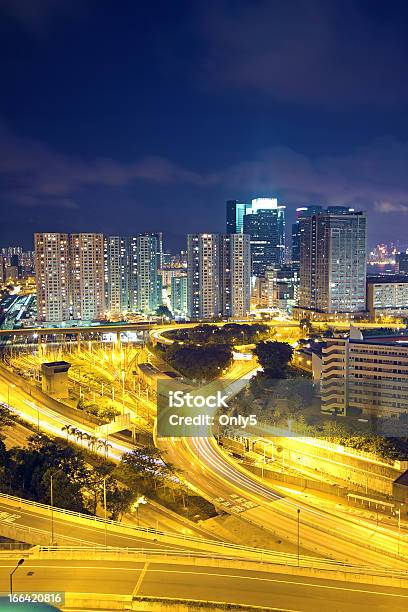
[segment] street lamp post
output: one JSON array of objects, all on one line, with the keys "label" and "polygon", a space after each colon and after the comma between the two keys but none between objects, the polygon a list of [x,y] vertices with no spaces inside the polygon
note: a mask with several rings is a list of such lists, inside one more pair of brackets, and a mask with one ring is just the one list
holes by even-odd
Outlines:
[{"label": "street lamp post", "polygon": [[51,475],[50,480],[50,492],[51,512],[51,544],[53,547],[54,543],[54,521],[53,500],[53,475]]},{"label": "street lamp post", "polygon": [[107,511],[106,492],[106,475],[103,480],[103,492],[104,508],[104,512],[105,530],[105,548],[107,548]]},{"label": "street lamp post", "polygon": [[122,385],[122,412],[124,415],[124,405],[125,387],[125,372],[123,369],[121,373]]},{"label": "street lamp post", "polygon": [[298,507],[297,512],[297,564],[299,568],[300,562],[300,510]]},{"label": "street lamp post", "polygon": [[401,520],[401,510],[399,507],[396,511],[398,514],[398,530],[397,549],[397,553],[399,556],[400,550],[400,538]]},{"label": "street lamp post", "polygon": [[139,506],[142,504],[146,504],[147,502],[146,498],[143,494],[142,496],[139,496],[134,503],[134,508],[136,508],[137,521],[137,525],[139,528]]},{"label": "street lamp post", "polygon": [[13,576],[16,571],[25,561],[25,559],[23,558],[19,560],[16,566],[12,572],[10,574],[10,595],[14,594],[13,593]]}]

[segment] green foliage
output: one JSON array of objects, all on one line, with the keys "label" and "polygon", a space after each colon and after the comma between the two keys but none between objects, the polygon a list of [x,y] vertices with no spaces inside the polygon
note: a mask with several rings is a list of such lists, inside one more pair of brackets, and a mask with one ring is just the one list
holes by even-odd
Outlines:
[{"label": "green foliage", "polygon": [[253,344],[269,337],[271,333],[270,327],[264,324],[255,323],[249,324],[228,323],[222,326],[208,324],[198,325],[192,328],[188,328],[170,331],[164,334],[175,341],[206,345],[211,344],[227,344],[231,345],[242,344]]},{"label": "green foliage", "polygon": [[173,469],[162,460],[160,453],[156,447],[152,446],[148,446],[140,448],[136,448],[132,452],[124,454],[118,467],[116,468],[115,473],[120,479],[124,483],[135,491],[139,491],[141,481],[154,482],[156,487],[158,482],[162,482],[173,474]]},{"label": "green foliage", "polygon": [[13,424],[13,421],[12,414],[8,407],[4,404],[0,403],[0,429],[4,427],[9,426]]},{"label": "green foliage", "polygon": [[254,354],[257,356],[258,360],[264,371],[265,376],[268,378],[285,378],[287,374],[288,365],[292,358],[293,350],[289,344],[284,342],[270,341],[267,342],[263,341],[258,343],[254,350]]},{"label": "green foliage", "polygon": [[159,305],[155,313],[158,317],[163,317],[168,319],[172,319],[173,318],[173,314],[172,313],[167,306],[162,304],[163,305]]},{"label": "green foliage", "polygon": [[107,398],[99,398],[97,403],[91,402],[86,401],[83,399],[78,400],[77,404],[77,408],[95,416],[107,423],[112,421],[116,416],[120,414],[120,411],[112,405],[112,402]]},{"label": "green foliage", "polygon": [[190,379],[208,380],[216,377],[220,375],[224,369],[229,368],[233,359],[231,346],[227,345],[220,345],[216,344],[203,346],[189,345],[182,345],[175,343],[169,346],[163,346],[161,349],[162,356],[170,365],[184,376]]},{"label": "green foliage", "polygon": [[104,462],[99,459],[93,467],[89,467],[81,450],[71,446],[65,440],[59,439],[52,440],[44,435],[35,435],[30,438],[28,448],[14,448],[7,452],[4,446],[0,441],[0,452],[1,464],[5,466],[4,470],[0,469],[0,490],[8,493],[49,504],[51,500],[51,476],[52,478],[53,502],[54,506],[80,512],[95,514],[98,506],[103,504],[103,483],[105,478],[107,497],[107,504],[111,517],[116,518],[130,508],[134,495],[130,490],[118,484],[112,474],[112,467],[108,462]]}]

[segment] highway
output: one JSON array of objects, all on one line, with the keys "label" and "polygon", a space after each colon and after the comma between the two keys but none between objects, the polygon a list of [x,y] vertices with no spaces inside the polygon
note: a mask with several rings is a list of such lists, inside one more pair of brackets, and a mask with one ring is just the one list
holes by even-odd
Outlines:
[{"label": "highway", "polygon": [[[375,612],[401,612],[406,610],[408,605],[408,591],[404,589],[320,579],[287,574],[229,568],[208,567],[208,565],[177,564],[159,562],[150,560],[145,561],[59,560],[28,559],[14,576],[14,591],[45,591],[52,592],[114,594],[118,596],[184,599],[197,602],[223,602],[235,606],[243,605],[262,606],[270,610],[279,610],[283,612],[315,612],[320,609],[328,609],[332,612],[359,612],[366,609]],[[0,581],[7,585],[8,576],[16,563],[15,559],[0,559]]]},{"label": "highway", "polygon": [[[186,481],[198,492],[222,510],[238,514],[243,519],[292,542],[297,543],[299,518],[300,546],[312,552],[350,563],[369,564],[394,568],[408,568],[408,540],[391,528],[375,528],[371,523],[360,518],[341,515],[311,506],[303,501],[300,495],[295,499],[282,494],[234,461],[220,447],[209,430],[205,436],[194,438],[157,438],[157,443],[166,461],[170,461],[184,472]],[[251,374],[251,362],[236,362],[228,376],[234,393],[246,383]],[[214,382],[205,386],[205,394],[209,391]]]},{"label": "highway", "polygon": [[406,540],[399,542],[399,556],[397,560],[398,544],[398,535],[390,530],[378,531],[373,525],[358,518],[337,516],[326,511],[311,507],[301,501],[301,495],[297,501],[284,496],[262,481],[221,455],[215,440],[208,438],[174,439],[165,458],[189,466],[187,479],[196,489],[219,508],[225,511],[238,514],[243,519],[259,526],[293,542],[297,541],[297,510],[300,509],[300,546],[316,554],[320,554],[349,563],[356,563],[394,568],[408,568],[407,547]]},{"label": "highway", "polygon": [[[93,516],[80,515],[56,509],[52,512],[49,506],[21,504],[17,501],[3,496],[0,500],[0,533],[2,527],[15,528],[17,537],[24,541],[31,532],[28,542],[36,540],[43,545],[51,545],[52,539],[60,545],[69,546],[105,546],[105,540],[108,547],[132,548],[139,548],[143,550],[158,549],[196,550],[201,547],[203,542],[208,541],[208,548],[225,552],[225,545],[221,542],[217,544],[217,540],[211,540],[211,536],[203,533],[191,534],[187,526],[183,534],[182,524],[178,525],[177,535],[168,531],[158,531],[143,529],[138,529],[136,517],[134,523],[118,523],[111,521],[106,521],[106,541],[105,536],[104,522],[100,518],[95,521]],[[162,536],[166,536],[164,544]],[[194,534],[196,538],[189,538]]]}]

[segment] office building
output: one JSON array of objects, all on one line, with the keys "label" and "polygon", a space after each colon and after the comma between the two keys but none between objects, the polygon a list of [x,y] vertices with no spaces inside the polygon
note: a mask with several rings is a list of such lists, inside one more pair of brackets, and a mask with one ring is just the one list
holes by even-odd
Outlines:
[{"label": "office building", "polygon": [[187,297],[188,293],[188,282],[187,275],[184,271],[182,274],[176,275],[171,277],[171,311],[176,318],[186,318],[188,315],[188,301]]},{"label": "office building", "polygon": [[320,384],[323,412],[330,413],[335,412],[342,415],[363,413],[379,417],[407,412],[408,404],[408,345],[388,338],[363,340],[361,333],[359,338],[337,338],[328,340],[322,350]]},{"label": "office building", "polygon": [[107,315],[109,317],[119,317],[129,311],[130,307],[130,273],[129,250],[129,241],[127,237],[119,236],[106,236],[104,240],[104,262],[105,284],[105,300]]},{"label": "office building", "polygon": [[316,205],[311,205],[306,207],[300,207],[296,209],[296,221],[292,225],[292,236],[291,255],[291,259],[292,263],[300,263],[300,226],[299,219],[305,216],[310,216],[314,214],[320,214],[323,210],[322,206]]},{"label": "office building", "polygon": [[401,274],[408,275],[408,253],[397,253],[395,257],[396,257],[396,270],[397,274]]},{"label": "office building", "polygon": [[321,213],[299,218],[300,230],[300,281],[298,306],[294,311],[297,317],[319,318],[331,315],[335,318],[345,318],[361,315],[365,312],[366,302],[366,214],[344,207],[330,207]]},{"label": "office building", "polygon": [[243,233],[243,220],[249,205],[245,203],[239,202],[236,200],[228,200],[226,203],[226,234],[234,234]]},{"label": "office building", "polygon": [[252,274],[258,277],[262,277],[267,267],[274,265],[280,265],[284,262],[285,250],[285,206],[278,205],[277,198],[257,198],[252,200],[251,206],[246,209],[246,213],[244,217],[243,228],[244,233],[250,236],[252,264]]},{"label": "office building", "polygon": [[390,317],[408,317],[408,275],[401,275],[392,276],[383,276],[367,277],[367,309],[370,319],[374,321]]},{"label": "office building", "polygon": [[136,261],[131,264],[136,264],[136,295],[137,311],[144,314],[152,314],[161,303],[161,297],[159,289],[159,283],[158,274],[160,255],[160,249],[159,240],[157,234],[146,234],[138,235],[135,242],[135,249]]},{"label": "office building", "polygon": [[220,251],[220,312],[225,317],[240,318],[244,318],[248,316],[250,309],[251,277],[251,262],[250,237],[245,234],[227,234],[221,236]]},{"label": "office building", "polygon": [[69,256],[69,243],[67,234],[55,233],[36,233],[34,237],[35,247],[35,262],[38,321],[43,322],[60,322],[70,319],[70,290],[69,281],[70,277]]},{"label": "office building", "polygon": [[288,312],[291,312],[293,308],[297,303],[300,279],[299,274],[299,266],[296,264],[288,264],[278,267],[268,267],[265,272],[265,282],[266,304],[268,308],[274,308]]},{"label": "office building", "polygon": [[211,234],[203,233],[201,234],[189,234],[187,238],[188,270],[188,311],[190,319],[212,319],[217,318],[220,314],[220,296],[219,277],[220,255],[220,236],[217,234]]},{"label": "office building", "polygon": [[104,269],[104,241],[103,234],[89,233],[70,234],[70,249],[71,287],[72,315],[74,319],[90,321],[104,318],[105,310]]}]

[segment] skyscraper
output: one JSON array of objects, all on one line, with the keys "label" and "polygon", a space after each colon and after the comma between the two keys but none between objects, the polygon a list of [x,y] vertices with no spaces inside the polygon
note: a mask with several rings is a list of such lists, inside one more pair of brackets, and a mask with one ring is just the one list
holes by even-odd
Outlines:
[{"label": "skyscraper", "polygon": [[37,319],[42,322],[59,322],[70,319],[70,290],[69,281],[70,277],[69,260],[69,243],[67,234],[55,233],[36,233],[34,237],[35,247],[35,263],[37,294]]},{"label": "skyscraper", "polygon": [[300,263],[300,227],[299,220],[301,217],[308,216],[315,214],[320,214],[323,210],[322,206],[316,205],[311,205],[306,207],[300,207],[296,209],[296,221],[292,225],[292,238],[291,255],[291,259],[292,263]]},{"label": "skyscraper", "polygon": [[248,315],[250,308],[251,266],[250,237],[245,234],[226,234],[221,237],[220,284],[220,309],[223,316],[228,317],[237,317],[242,318]]},{"label": "skyscraper", "polygon": [[213,319],[219,316],[220,312],[219,279],[220,247],[220,236],[217,234],[189,234],[187,238],[188,266],[188,311],[190,319]]},{"label": "skyscraper", "polygon": [[226,203],[226,233],[230,234],[243,233],[243,219],[249,206],[248,204],[240,202],[236,200],[228,200]]},{"label": "skyscraper", "polygon": [[130,285],[129,238],[121,236],[106,236],[104,242],[105,285],[105,291],[106,309],[109,315],[119,316],[129,311],[130,307]]},{"label": "skyscraper", "polygon": [[188,302],[187,297],[188,292],[187,287],[188,286],[187,279],[187,274],[183,273],[183,274],[176,276],[171,277],[171,309],[174,316],[183,317],[183,318],[187,316],[188,312],[187,306]]},{"label": "skyscraper", "polygon": [[366,215],[362,212],[356,212],[346,207],[330,207],[320,213],[300,218],[300,281],[298,310],[329,314],[344,313],[357,313],[365,310],[366,292]]},{"label": "skyscraper", "polygon": [[161,302],[161,297],[158,291],[159,244],[158,238],[156,234],[143,234],[136,237],[136,276],[137,288],[136,292],[137,300],[137,310],[142,313],[147,314],[152,314]]},{"label": "skyscraper", "polygon": [[243,223],[243,231],[250,236],[252,263],[252,274],[258,277],[262,277],[267,267],[273,265],[279,265],[284,262],[285,250],[285,206],[278,205],[277,198],[257,198],[252,200],[251,206],[247,208]]},{"label": "skyscraper", "polygon": [[74,319],[87,320],[99,319],[103,317],[105,312],[104,267],[104,242],[102,234],[90,233],[80,233],[70,235],[71,298],[72,302],[72,315]]}]

